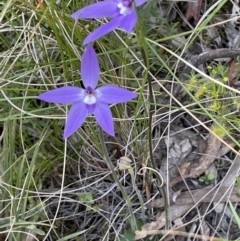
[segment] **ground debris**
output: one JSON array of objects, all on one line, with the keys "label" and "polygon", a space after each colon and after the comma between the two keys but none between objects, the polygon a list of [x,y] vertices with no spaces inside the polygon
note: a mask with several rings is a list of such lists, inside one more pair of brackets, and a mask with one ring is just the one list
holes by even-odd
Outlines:
[{"label": "ground debris", "polygon": [[[240,188],[235,186],[232,190],[226,187],[216,188],[215,189],[207,187],[207,188],[200,189],[196,190],[191,190],[191,192],[187,191],[183,192],[176,198],[175,203],[177,205],[191,204],[207,202],[213,202],[215,201],[219,203],[220,202],[228,202],[229,200],[232,202],[240,202],[240,195],[239,197],[240,192]],[[164,200],[165,199],[161,198],[160,199],[156,199],[147,204],[146,207],[149,208],[164,207]]]},{"label": "ground debris", "polygon": [[216,137],[212,134],[209,134],[209,135],[207,143],[207,147],[205,152],[199,160],[198,163],[191,163],[188,168],[188,171],[186,171],[179,176],[170,181],[169,185],[170,187],[174,186],[178,182],[183,180],[183,178],[195,178],[204,173],[211,164],[218,156],[221,145],[221,141]]},{"label": "ground debris", "polygon": [[[198,0],[194,1],[191,1],[187,2],[187,10],[185,16],[186,20],[189,21],[193,19],[194,21],[194,25],[198,25],[197,24],[200,18],[200,14],[202,6],[203,0]],[[183,28],[184,27],[187,25],[185,21],[182,24]]]}]

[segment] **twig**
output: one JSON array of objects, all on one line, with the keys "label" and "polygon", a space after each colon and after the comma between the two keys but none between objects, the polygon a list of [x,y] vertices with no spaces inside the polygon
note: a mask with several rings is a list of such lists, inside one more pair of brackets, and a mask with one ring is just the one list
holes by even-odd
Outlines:
[{"label": "twig", "polygon": [[189,237],[197,239],[207,240],[212,241],[225,241],[223,240],[230,241],[234,241],[232,240],[228,240],[221,238],[214,237],[210,236],[200,235],[193,233],[189,233],[181,231],[173,230],[144,230],[140,231],[136,231],[135,234],[136,232],[135,240],[138,240],[150,235],[159,235],[157,234],[164,235],[169,235],[178,236]]}]

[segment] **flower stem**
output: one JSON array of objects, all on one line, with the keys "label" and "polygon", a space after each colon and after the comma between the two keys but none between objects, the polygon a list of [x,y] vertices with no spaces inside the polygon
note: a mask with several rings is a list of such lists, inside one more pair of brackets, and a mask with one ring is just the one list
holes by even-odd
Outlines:
[{"label": "flower stem", "polygon": [[140,202],[141,208],[141,214],[142,222],[145,223],[146,219],[145,215],[145,211],[144,202],[141,194],[136,184],[135,180],[134,171],[133,173],[133,168],[131,167],[129,168],[128,169],[129,174],[130,172],[132,183],[132,185],[135,190],[137,195]]},{"label": "flower stem", "polygon": [[131,219],[131,228],[132,230],[136,230],[137,228],[136,222],[133,211],[131,203],[131,200],[125,191],[118,177],[111,160],[110,159],[107,149],[106,144],[104,140],[104,135],[102,130],[100,126],[99,128],[99,135],[100,141],[102,148],[102,154],[105,161],[116,183],[117,183],[120,190],[125,200],[128,207]]},{"label": "flower stem", "polygon": [[[140,49],[146,69],[145,70],[144,74],[144,78],[146,78],[148,82],[149,94],[149,103],[150,103],[148,115],[149,116],[148,123],[148,137],[149,151],[150,163],[151,167],[155,170],[157,170],[155,162],[153,155],[152,138],[152,121],[154,110],[154,100],[152,84],[152,80],[148,78],[148,72],[150,67],[148,45],[146,41],[144,27],[142,20],[139,16],[138,10],[136,10],[138,16],[137,35],[138,42],[140,46]],[[158,175],[156,176],[157,180],[157,189],[159,185],[160,186],[160,190],[159,190],[163,197],[165,201],[164,205],[165,209],[167,223],[168,225],[168,210],[169,208],[168,201],[165,189],[165,186],[161,185],[163,184],[161,179]],[[152,173],[149,174],[152,175]]]}]

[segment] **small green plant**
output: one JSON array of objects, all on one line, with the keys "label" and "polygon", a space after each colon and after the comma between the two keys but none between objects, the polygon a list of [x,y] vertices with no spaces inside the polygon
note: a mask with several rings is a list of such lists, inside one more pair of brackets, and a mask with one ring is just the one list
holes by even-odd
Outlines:
[{"label": "small green plant", "polygon": [[[206,97],[212,99],[213,101],[213,105],[212,103],[211,105],[216,108],[209,108],[214,111],[218,111],[221,106],[221,104],[219,100],[220,98],[225,96],[228,91],[227,89],[220,85],[218,85],[210,80],[205,78],[198,74],[197,75],[194,71],[189,75],[189,79],[187,87],[188,90],[194,93],[195,98],[200,99],[204,97]],[[209,74],[210,77],[215,79],[222,83],[227,84],[228,80],[228,68],[219,63],[220,64],[218,64],[214,66],[209,66],[207,67]],[[214,102],[219,101],[219,103],[215,104]]]},{"label": "small green plant", "polygon": [[[236,177],[236,179],[235,186],[239,188],[240,188],[240,177]],[[235,194],[237,195],[235,196],[240,197],[240,194],[238,193]]]},{"label": "small green plant", "polygon": [[239,188],[240,188],[240,177],[237,177],[236,180],[235,186]]},{"label": "small green plant", "polygon": [[235,209],[235,208],[232,203],[231,201],[227,202],[229,203],[229,206],[231,211],[238,226],[239,229],[240,227],[240,218],[238,214]]},{"label": "small green plant", "polygon": [[215,179],[215,175],[208,170],[206,170],[205,173],[205,175],[199,178],[199,182],[202,182],[206,184],[207,185],[209,185],[211,181]]},{"label": "small green plant", "polygon": [[226,125],[226,122],[220,120],[219,122],[220,124],[219,126],[214,124],[211,127],[211,131],[212,129],[213,133],[222,138],[225,136],[226,136],[227,133],[230,129],[231,128]]},{"label": "small green plant", "polygon": [[[219,112],[224,105],[225,107],[225,103],[219,99],[226,97],[227,94],[229,94],[229,90],[228,90],[221,85],[219,85],[203,77],[199,74],[196,74],[193,70],[188,77],[189,79],[187,86],[187,89],[193,93],[196,99],[201,99],[207,97],[207,100],[208,99],[212,100],[209,106],[208,107],[209,109],[215,112]],[[228,84],[228,68],[224,66],[220,63],[216,64],[218,65],[209,66],[207,67],[209,74],[210,77],[215,79],[224,84]]]},{"label": "small green plant", "polygon": [[207,68],[209,76],[219,82],[219,84],[208,79],[197,73],[193,71],[187,76],[188,80],[186,87],[187,90],[192,93],[196,100],[197,100],[209,111],[209,115],[212,115],[217,121],[220,125],[215,125],[212,129],[215,134],[221,137],[228,135],[233,129],[238,129],[238,124],[239,122],[236,118],[236,114],[231,114],[240,109],[240,101],[238,96],[226,87],[229,85],[228,80],[228,76],[229,68],[225,66],[220,63],[209,66]]}]

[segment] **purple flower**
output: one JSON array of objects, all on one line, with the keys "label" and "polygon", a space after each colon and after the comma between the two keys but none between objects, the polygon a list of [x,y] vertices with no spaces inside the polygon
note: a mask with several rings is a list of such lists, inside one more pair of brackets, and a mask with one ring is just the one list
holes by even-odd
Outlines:
[{"label": "purple flower", "polygon": [[[101,18],[108,17],[113,18],[111,21],[101,26],[94,31],[84,40],[83,44],[87,44],[91,42],[112,31],[118,27],[120,27],[129,33],[132,31],[137,21],[137,16],[136,12],[134,8],[134,3],[130,0],[106,0],[88,6],[81,9],[71,15],[72,18],[77,19],[82,19]],[[140,6],[148,0],[135,0],[136,6]]]},{"label": "purple flower", "polygon": [[68,115],[64,132],[64,138],[67,138],[73,134],[83,123],[88,115],[94,114],[99,125],[110,135],[114,136],[114,130],[112,114],[108,105],[108,104],[123,103],[137,97],[137,94],[122,88],[112,85],[106,85],[95,89],[98,81],[100,72],[98,60],[95,52],[92,46],[88,44],[82,57],[81,72],[83,82],[85,89],[73,86],[57,88],[58,89],[51,90],[39,95],[38,98],[39,99],[49,102],[61,104],[72,104],[72,106],[68,114]]}]

